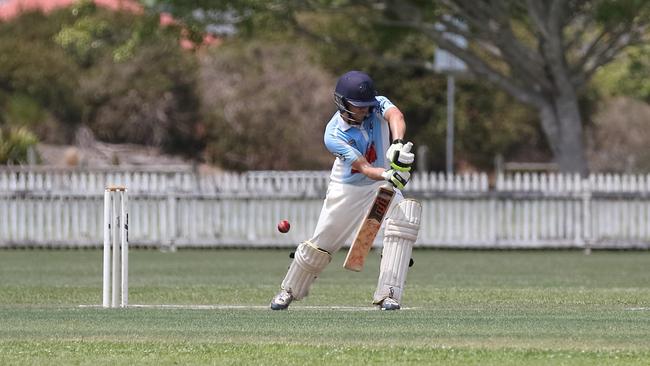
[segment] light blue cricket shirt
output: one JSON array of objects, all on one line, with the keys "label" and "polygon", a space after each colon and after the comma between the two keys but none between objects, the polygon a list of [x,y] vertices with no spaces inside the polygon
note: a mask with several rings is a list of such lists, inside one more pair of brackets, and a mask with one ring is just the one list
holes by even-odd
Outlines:
[{"label": "light blue cricket shirt", "polygon": [[385,157],[385,153],[390,144],[390,129],[384,118],[386,111],[395,105],[383,96],[377,96],[378,106],[364,120],[361,125],[351,125],[346,122],[337,111],[328,123],[325,130],[324,141],[327,148],[336,158],[332,168],[330,177],[333,182],[361,185],[367,185],[376,182],[361,173],[352,169],[352,165],[359,157],[364,156],[372,166],[388,169],[389,165]]}]

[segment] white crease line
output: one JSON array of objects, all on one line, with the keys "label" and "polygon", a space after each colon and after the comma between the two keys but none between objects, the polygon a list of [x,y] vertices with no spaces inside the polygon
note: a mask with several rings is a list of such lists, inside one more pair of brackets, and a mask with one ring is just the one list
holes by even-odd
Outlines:
[{"label": "white crease line", "polygon": [[[162,309],[176,309],[199,310],[270,310],[269,305],[190,305],[168,304],[160,304],[156,305],[152,304],[133,304],[128,306],[128,308]],[[292,306],[289,310],[327,310],[350,311],[378,311],[379,307],[362,306],[364,307],[344,306]],[[102,308],[102,305],[79,305],[80,308]],[[417,308],[404,307],[400,310],[412,310]]]}]

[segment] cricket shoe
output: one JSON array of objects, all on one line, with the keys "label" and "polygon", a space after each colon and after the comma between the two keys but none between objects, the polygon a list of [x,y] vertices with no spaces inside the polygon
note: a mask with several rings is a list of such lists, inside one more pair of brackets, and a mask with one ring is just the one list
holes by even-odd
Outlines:
[{"label": "cricket shoe", "polygon": [[382,311],[383,310],[398,310],[401,308],[399,303],[394,299],[390,297],[386,297],[379,305]]},{"label": "cricket shoe", "polygon": [[283,289],[272,299],[270,306],[272,310],[284,310],[288,308],[290,304],[294,299],[293,295],[288,290]]}]

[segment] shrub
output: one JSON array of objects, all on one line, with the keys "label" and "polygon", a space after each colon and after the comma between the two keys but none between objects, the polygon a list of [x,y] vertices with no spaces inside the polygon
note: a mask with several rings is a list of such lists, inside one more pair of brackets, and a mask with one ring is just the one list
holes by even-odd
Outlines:
[{"label": "shrub", "polygon": [[30,148],[34,151],[38,140],[36,136],[24,127],[18,128],[0,128],[0,164],[19,164],[28,162]]},{"label": "shrub", "polygon": [[647,124],[650,119],[650,106],[646,103],[630,98],[618,97],[609,100],[603,104],[595,116],[593,125],[588,136],[588,154],[591,170],[598,171],[631,172],[650,172],[650,131]]},{"label": "shrub", "polygon": [[208,128],[206,155],[208,161],[234,170],[263,169],[321,169],[330,167],[333,157],[326,150],[323,143],[323,133],[325,125],[335,110],[332,98],[334,79],[309,60],[309,55],[301,45],[277,44],[264,44],[251,42],[244,45],[238,44],[224,45],[204,57],[201,64],[201,97]]}]

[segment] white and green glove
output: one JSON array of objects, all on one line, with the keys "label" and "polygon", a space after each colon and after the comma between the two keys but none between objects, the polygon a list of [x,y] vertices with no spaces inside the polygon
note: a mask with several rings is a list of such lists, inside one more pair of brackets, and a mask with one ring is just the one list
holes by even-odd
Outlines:
[{"label": "white and green glove", "polygon": [[403,172],[409,172],[414,161],[414,155],[411,151],[413,145],[412,142],[402,143],[402,140],[399,139],[394,141],[387,151],[386,156],[390,164],[391,169]]},{"label": "white and green glove", "polygon": [[392,163],[394,158],[395,153],[396,153],[401,150],[404,145],[404,141],[401,139],[395,139],[389,147],[386,153],[386,157],[389,162]]},{"label": "white and green glove", "polygon": [[401,171],[393,169],[383,171],[382,176],[385,180],[389,182],[395,187],[401,190],[403,189],[410,179],[411,175],[409,171]]}]

